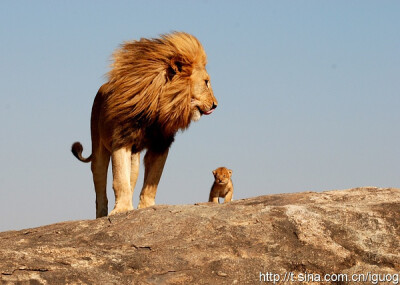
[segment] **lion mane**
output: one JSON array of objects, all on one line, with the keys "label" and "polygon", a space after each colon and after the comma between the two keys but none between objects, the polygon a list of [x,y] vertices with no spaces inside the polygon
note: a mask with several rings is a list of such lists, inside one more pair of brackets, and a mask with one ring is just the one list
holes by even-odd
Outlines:
[{"label": "lion mane", "polygon": [[136,134],[132,133],[133,126],[156,128],[160,131],[166,142],[166,147],[171,143],[173,135],[180,129],[187,129],[191,122],[190,77],[193,69],[197,66],[205,67],[207,61],[205,52],[200,42],[194,37],[185,33],[175,33],[167,35],[162,35],[160,39],[142,39],[138,41],[126,42],[113,54],[114,62],[108,75],[109,80],[105,87],[105,91],[108,95],[104,103],[105,112],[105,125],[114,124],[115,130],[113,140],[122,145],[126,145],[137,139],[130,137]]},{"label": "lion mane", "polygon": [[100,87],[93,103],[91,121],[92,153],[87,159],[82,156],[83,147],[78,141],[72,145],[72,153],[82,162],[92,162],[92,170],[96,193],[96,217],[107,215],[106,179],[108,164],[111,156],[113,171],[113,186],[117,202],[111,214],[132,209],[132,196],[137,177],[140,151],[147,149],[145,157],[145,177],[140,199],[139,207],[146,207],[154,204],[154,198],[168,152],[177,131],[187,129],[191,122],[198,120],[201,116],[210,114],[217,107],[217,101],[213,94],[208,74],[205,68],[207,61],[205,52],[200,42],[192,35],[181,32],[175,32],[152,39],[143,39],[123,43],[114,53],[112,67],[108,75],[108,81]]}]

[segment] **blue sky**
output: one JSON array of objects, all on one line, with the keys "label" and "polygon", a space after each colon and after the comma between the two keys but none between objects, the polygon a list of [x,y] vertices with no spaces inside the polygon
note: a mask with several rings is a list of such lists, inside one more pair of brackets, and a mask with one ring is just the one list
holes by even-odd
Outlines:
[{"label": "blue sky", "polygon": [[[70,152],[70,145],[77,140],[83,143],[86,155],[90,154],[90,111],[94,96],[103,82],[110,63],[110,55],[123,41],[158,35],[176,30],[191,33],[201,41],[208,55],[208,69],[219,107],[211,116],[204,117],[184,132],[178,134],[170,152],[156,198],[156,204],[190,204],[207,201],[213,179],[211,171],[221,165],[233,169],[234,199],[279,193],[341,189],[361,186],[400,187],[400,134],[398,124],[400,120],[400,1],[224,1],[0,1],[0,82],[1,86],[0,125],[0,231],[33,227],[55,222],[95,218],[95,198],[89,164],[79,163]],[[142,168],[133,199],[136,208],[142,182]],[[109,210],[113,208],[113,193],[109,182]]]}]

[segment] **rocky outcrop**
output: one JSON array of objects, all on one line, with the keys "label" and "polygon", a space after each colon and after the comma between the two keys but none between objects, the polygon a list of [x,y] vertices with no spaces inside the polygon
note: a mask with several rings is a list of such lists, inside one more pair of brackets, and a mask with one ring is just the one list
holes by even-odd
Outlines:
[{"label": "rocky outcrop", "polygon": [[[394,284],[400,272],[400,189],[384,189],[368,187],[348,190],[271,195],[234,201],[226,204],[203,203],[194,205],[160,205],[127,213],[95,220],[65,222],[26,230],[0,233],[0,284],[247,284],[274,283],[289,284],[373,284],[377,278],[384,278],[389,282],[380,284]],[[357,279],[365,277],[364,283]]]}]

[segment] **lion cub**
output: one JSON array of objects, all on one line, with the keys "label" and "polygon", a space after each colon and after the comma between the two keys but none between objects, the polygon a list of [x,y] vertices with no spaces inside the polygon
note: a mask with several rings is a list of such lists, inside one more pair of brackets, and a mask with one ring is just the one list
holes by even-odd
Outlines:
[{"label": "lion cub", "polygon": [[219,197],[224,198],[224,203],[230,202],[232,200],[233,192],[233,186],[231,178],[232,172],[233,171],[224,167],[220,167],[211,172],[215,175],[214,176],[215,180],[210,191],[209,202],[219,203]]}]

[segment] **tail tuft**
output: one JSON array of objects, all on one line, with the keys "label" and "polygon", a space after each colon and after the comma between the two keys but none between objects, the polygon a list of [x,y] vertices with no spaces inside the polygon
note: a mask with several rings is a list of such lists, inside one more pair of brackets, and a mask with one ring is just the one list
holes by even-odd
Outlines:
[{"label": "tail tuft", "polygon": [[71,151],[76,158],[82,162],[88,163],[89,162],[92,160],[92,155],[91,155],[87,158],[82,157],[83,147],[80,142],[76,142],[72,144]]}]

